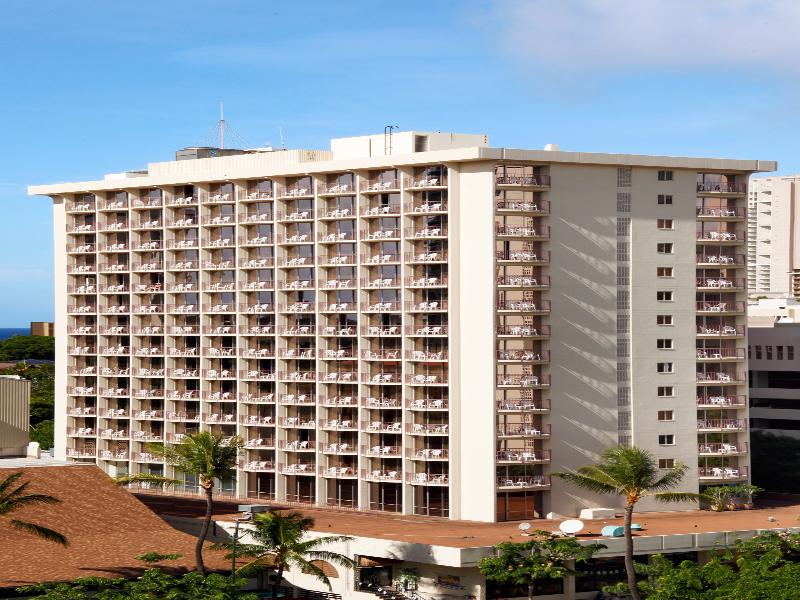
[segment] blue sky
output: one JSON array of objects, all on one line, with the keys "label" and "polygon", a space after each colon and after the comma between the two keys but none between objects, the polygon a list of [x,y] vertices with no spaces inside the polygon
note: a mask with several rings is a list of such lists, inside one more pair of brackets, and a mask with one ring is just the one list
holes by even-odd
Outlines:
[{"label": "blue sky", "polygon": [[487,133],[493,145],[537,148],[553,141],[563,149],[681,155],[704,155],[778,160],[781,174],[799,172],[800,76],[799,4],[793,0],[619,0],[389,1],[130,0],[5,0],[0,6],[0,73],[5,84],[0,103],[6,148],[0,162],[0,199],[6,207],[0,243],[4,260],[0,269],[0,328],[53,319],[51,215],[48,199],[25,197],[27,184],[96,178],[107,172],[144,167],[148,161],[168,160],[179,147],[210,143],[220,100],[224,100],[228,122],[246,145],[278,144],[282,126],[288,147],[326,147],[331,137],[380,132],[387,123],[410,129]]}]

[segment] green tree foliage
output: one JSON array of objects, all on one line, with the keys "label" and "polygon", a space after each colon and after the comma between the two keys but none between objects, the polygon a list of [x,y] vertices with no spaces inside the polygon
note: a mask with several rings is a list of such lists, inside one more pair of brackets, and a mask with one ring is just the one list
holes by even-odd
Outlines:
[{"label": "green tree foliage", "polygon": [[29,436],[31,442],[38,442],[41,449],[51,449],[54,445],[54,422],[51,420],[45,420],[31,427]]},{"label": "green tree foliage", "polygon": [[632,599],[639,600],[633,558],[633,540],[631,528],[632,516],[635,505],[642,499],[648,496],[662,502],[696,501],[701,497],[697,494],[671,491],[679,484],[688,469],[687,465],[679,464],[668,470],[659,469],[656,459],[649,451],[634,447],[615,446],[608,449],[603,453],[601,463],[582,466],[576,471],[552,474],[593,493],[621,496],[625,503],[624,514],[625,558],[626,573]]},{"label": "green tree foliage", "polygon": [[[304,573],[311,574],[330,588],[330,581],[323,571],[314,561],[323,561],[346,568],[354,568],[355,564],[351,559],[341,554],[323,549],[324,545],[351,540],[346,536],[307,537],[307,533],[314,525],[314,520],[295,512],[287,513],[267,513],[254,515],[253,528],[249,536],[252,541],[247,544],[237,544],[235,549],[237,557],[246,557],[254,559],[236,571],[239,575],[252,576],[263,570],[271,570],[277,573],[272,596],[273,600],[278,597],[278,589],[285,571],[293,567]],[[233,541],[214,545],[214,547],[234,550]]]},{"label": "green tree foliage", "polygon": [[[773,533],[769,532],[745,541],[737,541],[734,546],[713,556],[707,563],[700,565],[692,561],[684,561],[677,565],[660,555],[654,555],[648,565],[636,564],[637,571],[647,575],[647,579],[638,583],[639,591],[649,600],[795,600],[800,597],[800,533]],[[605,590],[624,594],[628,589],[624,583]]]},{"label": "green tree foliage", "polygon": [[752,479],[754,484],[769,491],[778,492],[800,493],[800,463],[797,459],[800,454],[800,439],[787,436],[755,431],[751,431],[750,443],[752,467]]},{"label": "green tree foliage", "polygon": [[22,471],[10,474],[0,481],[0,524],[7,522],[14,529],[66,546],[68,542],[64,535],[41,525],[11,517],[14,512],[27,506],[42,504],[55,504],[61,501],[56,498],[48,495],[28,492],[29,482],[21,481],[23,475]]},{"label": "green tree foliage", "polygon": [[521,543],[504,542],[495,546],[495,555],[480,560],[478,564],[479,569],[486,579],[502,584],[523,585],[528,587],[528,598],[533,598],[535,579],[560,579],[575,573],[571,566],[571,562],[580,563],[587,561],[598,551],[606,547],[601,544],[580,545],[574,537],[563,537],[541,530],[536,530],[529,541]]},{"label": "green tree foliage", "polygon": [[246,581],[242,579],[233,579],[217,574],[204,575],[196,572],[179,575],[165,573],[158,569],[150,569],[145,572],[141,578],[133,580],[117,579],[107,579],[94,577],[78,579],[67,583],[46,583],[19,588],[18,592],[32,598],[43,600],[81,600],[90,597],[94,600],[148,600],[162,598],[173,600],[258,600],[258,595],[240,590]]},{"label": "green tree foliage", "polygon": [[0,342],[0,361],[19,361],[29,359],[50,360],[54,360],[55,356],[55,338],[47,336],[32,336],[13,336]]}]

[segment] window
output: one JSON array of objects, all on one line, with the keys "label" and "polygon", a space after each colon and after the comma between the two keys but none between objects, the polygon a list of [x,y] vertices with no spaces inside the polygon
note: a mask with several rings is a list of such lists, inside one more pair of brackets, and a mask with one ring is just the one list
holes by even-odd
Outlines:
[{"label": "window", "polygon": [[783,360],[784,358],[783,346],[782,345],[778,345],[777,347],[776,345],[776,355],[777,353],[776,359],[779,360]]},{"label": "window", "polygon": [[627,213],[631,212],[631,194],[626,192],[617,192],[617,212]]},{"label": "window", "polygon": [[658,229],[670,229],[668,230],[674,229],[674,224],[673,219],[657,219],[657,225]]},{"label": "window", "polygon": [[660,469],[670,469],[674,468],[675,464],[675,459],[671,458],[664,459],[658,459],[658,465]]},{"label": "window", "polygon": [[658,436],[658,445],[675,445],[675,438],[674,434],[664,434]]},{"label": "window", "polygon": [[766,359],[768,360],[772,360],[773,358],[773,348],[771,345],[767,345],[766,347],[765,345],[766,355]]},{"label": "window", "polygon": [[657,315],[657,325],[666,326],[673,326],[673,315]]},{"label": "window", "polygon": [[657,373],[674,373],[674,364],[671,362],[658,362],[657,365]]},{"label": "window", "polygon": [[762,348],[760,345],[756,345],[755,347],[755,351],[756,359],[762,359]]},{"label": "window", "polygon": [[673,179],[673,171],[669,170],[659,170],[658,173],[658,181],[672,181]]},{"label": "window", "polygon": [[630,237],[631,221],[630,217],[618,217],[616,225],[617,225],[617,237]]},{"label": "window", "polygon": [[659,194],[658,197],[658,204],[661,205],[672,205],[673,203],[673,197],[674,196],[670,195]]},{"label": "window", "polygon": [[673,277],[673,267],[657,267],[657,276],[660,277]]},{"label": "window", "polygon": [[657,301],[664,302],[673,302],[673,291],[657,291]]},{"label": "window", "polygon": [[657,243],[657,252],[660,254],[673,254],[673,243]]},{"label": "window", "polygon": [[673,340],[670,338],[658,338],[657,341],[657,349],[673,349]]},{"label": "window", "polygon": [[631,187],[632,173],[632,167],[619,167],[617,170],[617,187],[620,188],[627,187]]},{"label": "window", "polygon": [[794,347],[795,346],[791,345],[787,347],[787,360],[794,360]]},{"label": "window", "polygon": [[674,397],[674,386],[658,386],[657,390],[658,394],[658,397]]},{"label": "window", "polygon": [[657,415],[658,421],[674,421],[674,410],[660,410],[662,411],[657,411]]}]

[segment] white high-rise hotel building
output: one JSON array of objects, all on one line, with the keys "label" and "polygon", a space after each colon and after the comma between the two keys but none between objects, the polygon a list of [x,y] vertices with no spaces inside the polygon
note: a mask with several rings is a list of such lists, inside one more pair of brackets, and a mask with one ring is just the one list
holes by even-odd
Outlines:
[{"label": "white high-rise hotel building", "polygon": [[206,430],[247,441],[236,478],[221,485],[238,496],[487,521],[574,513],[596,501],[548,474],[591,462],[606,447],[622,442],[650,449],[665,467],[679,461],[691,466],[685,489],[748,479],[745,330],[747,181],[750,172],[775,170],[775,162],[618,155],[491,148],[484,136],[402,131],[386,141],[383,135],[332,140],[331,150],[266,151],[150,164],[146,170],[113,175],[98,181],[35,186],[29,192],[53,198],[56,255],[57,457],[96,462],[111,475],[142,472],[172,474],[146,447],[150,441],[178,442],[187,433]]}]

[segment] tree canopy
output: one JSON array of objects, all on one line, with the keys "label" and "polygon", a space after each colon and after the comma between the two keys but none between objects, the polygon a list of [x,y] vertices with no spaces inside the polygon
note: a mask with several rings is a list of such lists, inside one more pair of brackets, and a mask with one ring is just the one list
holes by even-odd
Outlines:
[{"label": "tree canopy", "polygon": [[55,338],[47,336],[13,336],[0,342],[0,361],[16,361],[29,359],[50,360],[54,360],[55,356]]}]

